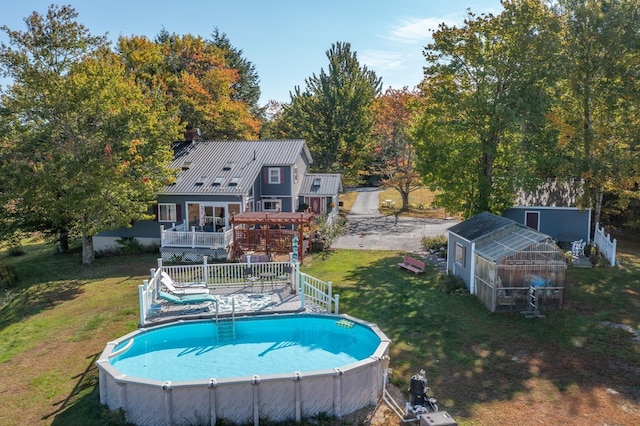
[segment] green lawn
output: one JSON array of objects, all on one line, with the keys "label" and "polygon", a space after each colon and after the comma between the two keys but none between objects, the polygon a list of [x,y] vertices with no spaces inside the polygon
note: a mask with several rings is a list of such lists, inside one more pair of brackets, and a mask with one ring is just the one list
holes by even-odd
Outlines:
[{"label": "green lawn", "polygon": [[[418,277],[396,267],[403,253],[335,250],[306,258],[303,271],[334,283],[334,292],[340,295],[340,311],[377,324],[392,340],[391,353],[392,383],[405,390],[411,376],[424,368],[441,406],[454,415],[461,425],[493,424],[487,412],[492,410],[504,412],[514,406],[527,406],[526,401],[538,401],[529,410],[560,411],[579,400],[594,400],[600,389],[614,389],[622,400],[616,407],[621,414],[609,424],[625,424],[624,409],[637,410],[640,391],[640,344],[634,343],[627,331],[602,326],[603,321],[629,325],[637,329],[640,325],[640,261],[638,244],[621,244],[622,268],[569,269],[566,308],[541,320],[526,320],[517,315],[490,314],[473,295],[446,295],[440,288],[438,274],[432,269]],[[55,254],[52,246],[32,241],[25,256],[13,257],[1,252],[0,261],[12,265],[21,277],[18,287],[0,294],[0,375],[2,382],[0,413],[1,424],[57,424],[64,425],[117,424],[119,419],[98,406],[97,370],[93,364],[106,342],[136,328],[138,320],[137,287],[156,263],[157,254],[99,259],[93,266],[81,266],[79,252],[68,255]]]}]

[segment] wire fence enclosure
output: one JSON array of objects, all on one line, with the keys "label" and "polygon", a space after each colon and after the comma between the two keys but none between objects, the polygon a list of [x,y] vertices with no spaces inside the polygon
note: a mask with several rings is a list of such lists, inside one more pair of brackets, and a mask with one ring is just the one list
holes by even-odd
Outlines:
[{"label": "wire fence enclosure", "polygon": [[563,252],[551,238],[540,242],[532,242],[528,245],[512,250],[505,246],[501,254],[491,257],[485,254],[480,250],[476,251],[475,272],[476,294],[491,312],[506,311],[524,311],[529,310],[532,296],[536,298],[537,308],[541,310],[554,310],[561,309],[564,304],[567,264]]}]

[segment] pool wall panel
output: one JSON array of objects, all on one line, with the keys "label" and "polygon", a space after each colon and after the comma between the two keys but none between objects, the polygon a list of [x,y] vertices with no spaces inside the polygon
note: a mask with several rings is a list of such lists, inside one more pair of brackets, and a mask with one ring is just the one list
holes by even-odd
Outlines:
[{"label": "pool wall panel", "polygon": [[268,381],[262,382],[258,385],[260,418],[275,421],[282,421],[288,419],[295,418],[295,383],[291,377],[289,380],[284,380]]},{"label": "pool wall panel", "polygon": [[217,398],[216,405],[216,410],[218,418],[224,418],[236,423],[244,423],[253,419],[253,386],[249,381],[245,380],[241,383],[231,384],[218,384],[216,391]]}]

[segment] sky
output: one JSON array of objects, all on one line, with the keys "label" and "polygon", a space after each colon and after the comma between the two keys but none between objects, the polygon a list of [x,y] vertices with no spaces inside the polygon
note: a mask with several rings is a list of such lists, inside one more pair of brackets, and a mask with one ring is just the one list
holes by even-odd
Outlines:
[{"label": "sky", "polygon": [[[62,3],[49,0],[1,0],[0,25],[13,30],[25,31],[24,18],[35,12],[45,15],[49,4],[71,5],[78,13],[77,21],[85,26],[94,35],[106,34],[114,44],[119,36],[139,35],[154,39],[163,28],[170,33],[199,35],[209,39],[215,28],[226,35],[235,48],[243,51],[243,56],[254,65],[260,80],[261,106],[272,100],[283,103],[290,102],[290,94],[298,86],[305,89],[305,79],[328,68],[327,52],[335,42],[349,42],[361,65],[373,71],[382,78],[383,88],[414,88],[422,80],[422,70],[425,63],[422,53],[423,49],[431,40],[430,34],[443,22],[449,25],[462,24],[468,9],[475,13],[498,13],[502,10],[499,0],[246,0],[180,0],[70,0]],[[0,42],[7,42],[6,33],[1,31]],[[5,86],[11,81],[0,78],[0,85]]]}]

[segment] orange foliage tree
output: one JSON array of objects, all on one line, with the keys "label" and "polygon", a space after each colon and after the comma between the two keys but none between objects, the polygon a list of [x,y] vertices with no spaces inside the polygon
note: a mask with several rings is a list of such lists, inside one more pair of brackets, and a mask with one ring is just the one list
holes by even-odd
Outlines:
[{"label": "orange foliage tree", "polygon": [[422,99],[418,91],[411,91],[405,87],[401,89],[388,88],[385,93],[377,98],[372,107],[375,119],[374,134],[376,140],[375,151],[375,160],[372,164],[369,173],[380,176],[383,186],[397,190],[401,194],[402,204],[401,210],[407,210],[409,194],[422,186],[420,176],[414,167],[414,163],[416,155],[409,132],[412,117],[414,112],[422,104]]}]

